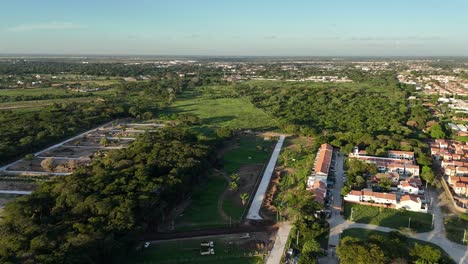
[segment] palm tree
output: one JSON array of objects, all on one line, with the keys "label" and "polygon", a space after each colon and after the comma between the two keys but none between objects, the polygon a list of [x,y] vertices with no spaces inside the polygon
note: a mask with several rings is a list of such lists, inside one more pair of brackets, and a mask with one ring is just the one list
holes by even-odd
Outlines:
[{"label": "palm tree", "polygon": [[243,193],[240,195],[241,201],[243,206],[245,206],[246,203],[249,197],[249,194],[247,193]]}]

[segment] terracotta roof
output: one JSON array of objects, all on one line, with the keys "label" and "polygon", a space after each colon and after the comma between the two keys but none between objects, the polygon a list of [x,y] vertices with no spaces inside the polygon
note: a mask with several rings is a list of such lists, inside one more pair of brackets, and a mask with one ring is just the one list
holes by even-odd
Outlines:
[{"label": "terracotta roof", "polygon": [[363,192],[361,191],[353,190],[347,195],[361,196]]},{"label": "terracotta roof", "polygon": [[322,144],[318,153],[318,157],[317,157],[314,169],[316,174],[317,173],[328,174],[332,156],[333,148],[331,145],[327,144]]},{"label": "terracotta roof", "polygon": [[402,195],[400,198],[400,202],[408,201],[412,201],[418,203],[420,203],[420,201],[419,201],[417,196],[406,194],[407,195]]}]

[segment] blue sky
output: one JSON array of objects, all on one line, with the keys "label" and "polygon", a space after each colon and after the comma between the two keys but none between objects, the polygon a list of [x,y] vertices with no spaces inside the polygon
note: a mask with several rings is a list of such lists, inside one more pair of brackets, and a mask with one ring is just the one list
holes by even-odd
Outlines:
[{"label": "blue sky", "polygon": [[468,56],[468,1],[464,0],[326,0],[232,0],[228,1],[220,0],[83,0],[75,1],[53,0],[0,0],[0,53],[96,54],[206,55],[341,56],[345,55],[394,56]]}]

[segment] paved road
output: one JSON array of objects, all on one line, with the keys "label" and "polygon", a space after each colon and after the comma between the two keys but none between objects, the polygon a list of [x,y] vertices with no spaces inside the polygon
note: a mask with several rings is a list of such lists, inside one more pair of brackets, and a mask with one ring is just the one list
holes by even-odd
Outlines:
[{"label": "paved road", "polygon": [[329,247],[328,254],[326,257],[319,259],[319,263],[328,264],[334,264],[338,263],[338,259],[335,253],[335,246],[339,244],[340,237],[342,230],[340,230],[340,224],[344,221],[342,216],[340,214],[342,203],[341,194],[341,189],[343,185],[343,181],[342,177],[344,176],[343,166],[344,158],[342,154],[336,152],[335,168],[336,180],[332,193],[333,201],[331,204],[331,211],[332,217],[328,221],[330,225],[329,243]]},{"label": "paved road", "polygon": [[0,194],[15,194],[24,195],[28,195],[32,193],[31,191],[27,191],[11,190],[0,190]]},{"label": "paved road", "polygon": [[266,264],[279,264],[281,260],[282,255],[285,250],[286,245],[292,226],[289,222],[284,222],[279,228],[276,236],[275,243],[266,261]]},{"label": "paved road", "polygon": [[267,166],[262,177],[261,181],[254,198],[248,212],[246,219],[255,220],[261,220],[262,218],[259,213],[261,207],[268,187],[281,149],[284,142],[285,136],[281,135],[277,143]]}]

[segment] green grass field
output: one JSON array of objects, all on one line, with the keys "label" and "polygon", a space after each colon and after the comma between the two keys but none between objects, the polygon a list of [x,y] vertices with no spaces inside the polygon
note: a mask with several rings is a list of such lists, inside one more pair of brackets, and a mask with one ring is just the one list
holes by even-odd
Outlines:
[{"label": "green grass field", "polygon": [[[242,137],[239,139],[238,146],[225,154],[223,158],[223,166],[225,171],[230,175],[233,173],[238,173],[241,167],[247,165],[262,164],[262,165],[266,163],[271,154],[272,148],[276,142],[274,141],[265,141],[263,138],[250,136],[251,137]],[[236,196],[224,200],[223,205],[224,212],[233,218],[231,219],[240,219],[246,207],[233,200],[239,198]],[[253,188],[247,192],[251,195],[255,195],[251,192]],[[256,175],[257,177],[261,177],[261,175]]]},{"label": "green grass field", "polygon": [[[126,263],[138,264],[137,263],[147,264],[154,263],[162,264],[165,263],[200,263],[213,264],[217,263],[230,264],[259,264],[264,262],[262,256],[258,256],[253,255],[253,252],[247,252],[234,244],[229,246],[228,240],[223,240],[219,238],[204,238],[203,240],[199,239],[158,242],[153,243],[149,248],[143,250],[136,256]],[[215,255],[205,256],[200,256],[200,241],[214,241],[215,245]]]},{"label": "green grass field", "polygon": [[[432,230],[432,215],[430,214],[392,209],[355,204],[345,203],[345,218],[360,223],[365,223],[397,229],[408,228],[409,222],[409,218],[411,218],[411,223],[410,228],[417,232],[427,232]],[[353,208],[353,219],[350,219],[351,212],[351,208]]]},{"label": "green grass field", "polygon": [[[467,244],[464,241],[465,230],[468,230],[468,216],[465,214],[461,214],[463,215],[452,217],[448,217],[444,219],[444,223],[446,231],[446,235],[448,239],[456,243],[461,244]],[[468,240],[468,235],[466,235],[465,239]]]},{"label": "green grass field", "polygon": [[[350,228],[352,229],[347,229],[342,232],[341,238],[348,236],[357,238],[362,241],[366,242],[369,236],[374,234],[383,236],[385,238],[389,238],[389,233],[378,231],[365,229],[355,228]],[[446,259],[450,259],[449,255],[440,247],[437,245],[424,241],[407,237],[407,242],[408,248],[413,248],[416,243],[424,245],[428,245],[438,249],[442,252]]]},{"label": "green grass field", "polygon": [[237,129],[270,129],[276,127],[276,122],[262,110],[255,107],[246,98],[214,98],[206,96],[207,90],[186,91],[166,110],[165,114],[192,114],[201,118],[203,123],[200,128],[227,127]]},{"label": "green grass field", "polygon": [[227,181],[220,176],[216,177],[210,177],[206,182],[199,185],[194,192],[192,196],[192,203],[176,221],[175,226],[176,231],[189,230],[194,230],[225,225],[229,224],[229,221],[224,221],[217,211],[217,203],[220,196],[227,186]]},{"label": "green grass field", "polygon": [[239,146],[230,151],[224,155],[223,160],[223,165],[225,170],[228,174],[237,173],[241,166],[255,164],[261,164],[265,163],[270,156],[272,149],[275,143],[274,141],[266,141],[262,138],[258,137],[241,137],[239,141]]}]

